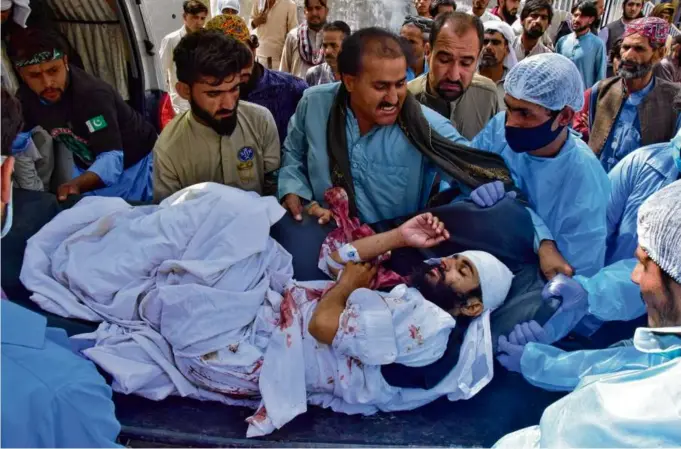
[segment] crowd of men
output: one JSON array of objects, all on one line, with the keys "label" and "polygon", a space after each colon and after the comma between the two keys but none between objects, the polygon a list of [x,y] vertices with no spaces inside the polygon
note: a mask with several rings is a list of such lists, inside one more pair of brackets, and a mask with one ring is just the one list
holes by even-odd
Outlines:
[{"label": "crowd of men", "polygon": [[[63,201],[70,195],[115,196],[131,201],[158,202],[193,184],[214,182],[277,197],[296,221],[309,214],[323,224],[333,218],[323,195],[332,186],[346,189],[352,214],[366,224],[411,215],[425,208],[434,193],[454,189],[483,208],[492,206],[506,196],[510,185],[525,198],[535,232],[535,251],[554,296],[563,297],[563,305],[547,327],[525,322],[499,345],[502,363],[540,387],[559,388],[547,380],[567,358],[549,345],[573,330],[607,321],[632,320],[648,311],[650,327],[639,338],[658,342],[665,357],[644,359],[639,345],[598,356],[622,357],[621,363],[602,364],[598,370],[574,372],[567,389],[574,389],[583,376],[621,371],[631,360],[634,382],[662,382],[667,387],[650,393],[662,401],[671,378],[678,400],[678,353],[681,317],[681,41],[672,24],[671,4],[661,4],[643,18],[641,0],[624,0],[621,18],[601,28],[603,1],[579,0],[553,36],[550,30],[556,12],[548,0],[500,0],[492,11],[486,0],[474,0],[471,9],[461,12],[453,0],[415,0],[416,16],[407,16],[398,34],[375,27],[352,31],[343,20],[328,21],[328,0],[304,0],[305,22],[299,24],[294,0],[255,0],[248,24],[242,17],[238,0],[220,0],[215,18],[201,0],[186,0],[183,6],[183,27],[165,37],[160,46],[160,62],[176,116],[160,133],[110,86],[72,63],[62,37],[50,30],[14,27],[6,48],[12,67],[3,67],[2,128],[2,236],[12,224],[11,187],[51,192]],[[619,446],[681,442],[681,424],[669,404],[656,416],[669,427],[645,440],[645,416],[613,417],[613,397],[603,395],[591,411],[592,425],[604,425],[600,434],[583,418],[573,421],[586,394],[597,394],[597,387],[580,385],[577,391],[548,410],[537,431],[554,444],[598,446],[604,441]],[[117,429],[113,416],[100,420],[92,440],[45,440],[48,445],[113,443]],[[4,317],[13,313],[3,301],[3,391],[5,395],[6,345],[21,345],[18,324],[6,339]],[[3,21],[21,22],[21,0],[2,0]],[[608,425],[595,423],[597,410],[610,410]],[[9,77],[19,80],[16,93],[6,87]],[[39,441],[17,439],[14,444],[32,446]],[[641,287],[632,295],[630,278]],[[110,415],[114,406],[100,397]],[[3,398],[3,445],[6,437]],[[512,438],[499,444],[519,445]]]}]

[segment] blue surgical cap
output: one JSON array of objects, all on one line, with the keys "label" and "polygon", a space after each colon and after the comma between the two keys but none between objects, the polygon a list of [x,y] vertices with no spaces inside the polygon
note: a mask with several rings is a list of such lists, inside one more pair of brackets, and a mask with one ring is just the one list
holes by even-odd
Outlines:
[{"label": "blue surgical cap", "polygon": [[504,87],[506,93],[517,99],[540,105],[552,111],[559,111],[567,106],[576,111],[580,111],[584,104],[584,86],[580,72],[572,61],[562,55],[553,53],[546,53],[526,58],[513,67],[507,75],[505,80]]}]

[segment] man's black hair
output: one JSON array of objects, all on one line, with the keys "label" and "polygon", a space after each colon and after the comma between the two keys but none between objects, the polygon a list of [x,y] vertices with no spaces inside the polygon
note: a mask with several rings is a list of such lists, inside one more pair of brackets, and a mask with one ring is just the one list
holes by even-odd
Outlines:
[{"label": "man's black hair", "polygon": [[357,75],[361,72],[363,57],[368,55],[374,58],[387,58],[392,59],[405,58],[408,66],[412,65],[412,60],[410,46],[395,34],[385,29],[376,27],[368,27],[360,30],[352,34],[343,41],[343,47],[338,57],[338,69],[340,74],[353,75]]},{"label": "man's black hair", "polygon": [[17,28],[12,35],[7,49],[9,58],[14,62],[25,60],[39,53],[46,52],[52,53],[53,50],[57,50],[66,55],[66,49],[62,36],[55,31],[32,28]]},{"label": "man's black hair", "polygon": [[203,13],[208,14],[208,7],[202,2],[198,0],[185,0],[183,4],[183,10],[185,14],[196,15]]},{"label": "man's black hair", "polygon": [[12,145],[17,135],[22,129],[24,125],[21,104],[18,99],[13,96],[4,88],[2,88],[0,101],[2,106],[1,134],[1,155],[6,156],[11,155],[11,151]]},{"label": "man's black hair", "polygon": [[520,16],[520,20],[523,21],[533,13],[543,10],[547,10],[548,14],[548,19],[549,25],[553,18],[554,13],[552,3],[547,0],[528,0],[525,4],[521,12]]},{"label": "man's black hair", "polygon": [[612,47],[608,55],[608,59],[610,64],[612,64],[613,63],[615,59],[621,59],[621,47],[623,40],[622,38],[616,40]]},{"label": "man's black hair", "polygon": [[338,20],[339,21],[335,21],[327,23],[323,26],[322,31],[329,31],[329,32],[333,31],[342,32],[346,38],[351,35],[351,30],[349,26],[346,22]]},{"label": "man's black hair", "polygon": [[[324,7],[328,9],[328,0],[318,0],[320,4]],[[306,8],[310,8],[309,0],[304,0],[304,7]]]},{"label": "man's black hair", "polygon": [[207,30],[203,29],[196,32],[188,34],[180,40],[173,53],[178,80],[191,86],[204,77],[212,77],[218,79],[218,84],[223,82],[225,78],[239,75],[240,71],[251,64],[253,57],[252,53],[246,45],[218,30]]},{"label": "man's black hair", "polygon": [[582,16],[598,18],[598,10],[596,6],[596,3],[590,0],[586,0],[576,4],[571,10],[571,14],[578,10],[580,11]]},{"label": "man's black hair", "polygon": [[434,0],[431,4],[430,11],[429,9],[430,14],[433,18],[437,17],[438,13],[439,6],[452,6],[455,12],[457,8],[457,3],[453,0]]},{"label": "man's black hair", "polygon": [[455,34],[459,36],[465,33],[470,29],[474,29],[477,33],[479,41],[479,49],[481,50],[483,46],[484,34],[484,28],[482,23],[479,18],[473,15],[462,12],[455,11],[439,15],[434,21],[429,39],[431,51],[433,51],[437,38],[443,27],[451,22]]}]

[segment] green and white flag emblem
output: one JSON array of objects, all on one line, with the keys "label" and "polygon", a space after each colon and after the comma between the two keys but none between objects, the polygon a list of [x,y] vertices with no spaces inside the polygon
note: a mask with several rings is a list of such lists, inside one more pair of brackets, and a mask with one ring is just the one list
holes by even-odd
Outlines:
[{"label": "green and white flag emblem", "polygon": [[93,133],[99,130],[106,128],[108,125],[106,121],[102,115],[98,116],[90,119],[91,120],[86,121],[86,124],[90,133]]}]

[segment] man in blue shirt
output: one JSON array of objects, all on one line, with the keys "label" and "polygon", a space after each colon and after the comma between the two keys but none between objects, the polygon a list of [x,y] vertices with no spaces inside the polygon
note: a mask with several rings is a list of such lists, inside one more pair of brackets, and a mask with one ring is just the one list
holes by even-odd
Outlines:
[{"label": "man in blue shirt", "polygon": [[[298,220],[302,220],[303,202],[310,202],[307,212],[326,223],[331,218],[330,212],[314,202],[324,202],[324,192],[333,185],[328,146],[345,137],[358,215],[363,222],[372,223],[413,213],[424,207],[431,191],[436,174],[434,168],[421,152],[416,149],[397,122],[407,94],[406,76],[407,62],[404,49],[398,37],[384,30],[369,28],[360,31],[345,39],[338,63],[343,83],[317,86],[307,89],[289,125],[288,135],[284,143],[284,157],[279,176],[279,196],[287,210]],[[331,136],[327,141],[327,128],[334,103],[341,87],[349,93],[349,99],[343,113],[345,136]],[[418,105],[431,130],[454,142],[466,142],[446,119],[427,107]]]},{"label": "man in blue shirt", "polygon": [[[119,447],[114,441],[121,429],[115,417],[111,390],[93,364],[73,353],[64,329],[46,328],[46,318],[21,307],[3,298],[0,302],[2,326],[1,331],[1,398],[1,447]],[[1,196],[2,236],[6,235],[12,223],[12,192],[11,180],[13,161],[11,154],[12,143],[22,124],[20,104],[3,87],[2,92],[2,139]]]},{"label": "man in blue shirt", "polygon": [[555,51],[571,60],[578,68],[586,89],[605,77],[606,71],[606,54],[604,42],[591,32],[591,25],[597,20],[598,12],[595,4],[590,1],[584,1],[572,8],[572,23],[573,33],[563,37],[557,43]]},{"label": "man in blue shirt", "polygon": [[647,17],[629,22],[625,28],[624,37],[621,47],[621,60],[618,70],[618,76],[601,81],[592,87],[589,102],[589,147],[598,155],[605,170],[609,171],[628,154],[642,146],[669,141],[675,134],[681,122],[681,114],[679,108],[673,107],[674,98],[681,94],[681,88],[678,84],[669,82],[654,76],[653,68],[664,55],[664,47],[669,31],[669,24],[660,18]]},{"label": "man in blue shirt", "polygon": [[408,41],[412,49],[413,62],[407,69],[407,81],[410,81],[428,72],[429,70],[427,59],[427,53],[428,43],[433,22],[431,19],[408,15],[405,20],[400,31],[400,36]]}]

